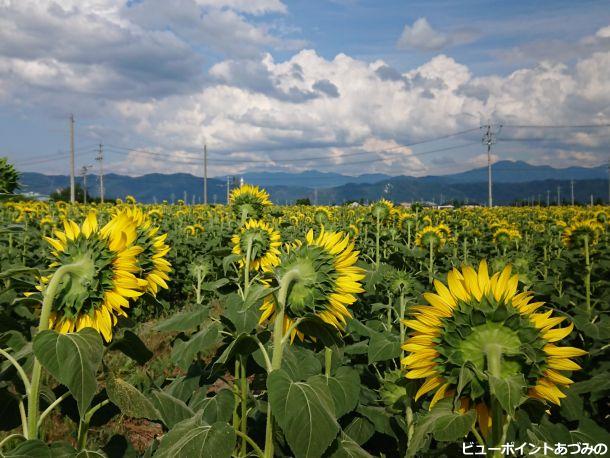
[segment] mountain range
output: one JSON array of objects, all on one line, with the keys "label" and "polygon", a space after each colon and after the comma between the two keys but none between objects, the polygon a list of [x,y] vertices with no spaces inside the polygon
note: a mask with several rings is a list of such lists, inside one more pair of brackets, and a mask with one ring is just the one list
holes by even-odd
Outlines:
[{"label": "mountain range", "polygon": [[[367,174],[354,177],[335,173],[308,171],[299,173],[273,172],[247,172],[240,176],[245,182],[265,187],[269,192],[273,201],[277,203],[290,203],[300,198],[307,198],[320,204],[340,203],[353,200],[373,201],[383,197],[397,202],[422,201],[443,201],[456,200],[483,203],[487,198],[487,168],[483,167],[450,175],[417,177],[401,175]],[[574,192],[576,201],[589,202],[590,197],[607,199],[608,193],[608,172],[606,166],[558,168],[532,165],[522,161],[499,161],[493,165],[494,201],[498,204],[508,204],[517,200],[533,198],[545,202],[548,194],[551,202],[556,202],[558,186],[561,200],[570,200],[571,179],[575,181]],[[107,198],[123,197],[130,194],[142,202],[173,201],[186,198],[187,203],[200,202],[203,191],[203,179],[190,174],[179,173],[175,174],[149,174],[137,177],[109,174],[103,176]],[[21,176],[22,191],[47,195],[59,188],[68,186],[69,180],[67,176],[60,175],[52,176],[25,171]],[[226,203],[226,177],[208,178],[208,197],[210,203]],[[93,196],[98,196],[97,176],[91,174],[88,178],[89,193]]]}]

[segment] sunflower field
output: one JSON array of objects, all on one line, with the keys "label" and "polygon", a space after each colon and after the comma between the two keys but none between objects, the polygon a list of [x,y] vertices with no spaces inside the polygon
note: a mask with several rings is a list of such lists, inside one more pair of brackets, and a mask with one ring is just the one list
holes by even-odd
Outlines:
[{"label": "sunflower field", "polygon": [[6,193],[0,202],[0,457],[310,457],[609,456],[610,376],[610,210],[606,207],[511,207],[432,210],[416,205],[406,209],[383,200],[368,206],[274,206],[265,190],[247,184],[233,191],[227,206],[143,205],[130,198],[111,203],[86,205],[16,200]]}]

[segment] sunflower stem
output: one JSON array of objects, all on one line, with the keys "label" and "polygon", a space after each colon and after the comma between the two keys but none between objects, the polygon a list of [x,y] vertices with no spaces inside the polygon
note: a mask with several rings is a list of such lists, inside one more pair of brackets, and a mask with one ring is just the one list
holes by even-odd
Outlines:
[{"label": "sunflower stem", "polygon": [[241,407],[241,418],[240,431],[243,433],[241,447],[240,456],[245,457],[247,453],[247,443],[246,439],[247,429],[247,404],[248,388],[246,374],[246,369],[245,358],[241,356],[240,361],[241,370],[240,379],[241,397],[240,401]]},{"label": "sunflower stem", "polygon": [[428,274],[429,284],[432,284],[433,277],[434,257],[434,243],[431,236],[429,244],[429,265]]},{"label": "sunflower stem", "polygon": [[379,268],[380,262],[380,216],[378,213],[376,216],[376,258],[375,262],[376,270],[380,269]]},{"label": "sunflower stem", "polygon": [[[298,269],[294,269],[288,271],[281,279],[279,283],[279,289],[277,298],[278,308],[274,321],[273,330],[273,351],[271,367],[271,371],[280,370],[282,361],[284,341],[284,320],[287,296],[292,282],[298,278],[299,274]],[[266,426],[265,453],[265,458],[272,458],[274,453],[273,434],[273,421],[271,408],[271,404],[268,399]]]},{"label": "sunflower stem", "polygon": [[590,260],[589,245],[589,239],[587,235],[585,235],[584,240],[585,267],[585,279],[586,301],[586,308],[588,313],[591,313],[591,273],[592,269]]},{"label": "sunflower stem", "polygon": [[329,347],[325,347],[325,375],[327,379],[331,376],[332,360],[332,349]]},{"label": "sunflower stem", "polygon": [[246,257],[244,269],[244,301],[247,297],[250,284],[250,278],[249,280],[250,271],[250,267],[252,252],[252,248],[253,240],[251,234],[248,238],[247,244]]},{"label": "sunflower stem", "polygon": [[[491,445],[495,446],[500,445],[503,431],[503,422],[504,412],[496,396],[492,395],[491,402],[492,431],[491,438]],[[501,377],[502,347],[497,344],[491,343],[485,346],[485,351],[487,362],[487,367],[489,375],[495,377]]]},{"label": "sunflower stem", "polygon": [[[86,258],[83,258],[76,262],[59,267],[50,280],[45,291],[43,300],[38,329],[37,333],[48,330],[49,324],[49,319],[51,314],[53,302],[64,275],[77,271],[91,261]],[[28,394],[28,440],[38,439],[39,391],[40,393],[40,381],[42,373],[42,367],[38,359],[35,356],[31,379],[31,388]]]}]

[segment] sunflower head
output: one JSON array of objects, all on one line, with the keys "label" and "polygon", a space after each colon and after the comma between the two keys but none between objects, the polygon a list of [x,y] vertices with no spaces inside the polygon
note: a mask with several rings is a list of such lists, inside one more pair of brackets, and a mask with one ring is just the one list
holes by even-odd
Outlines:
[{"label": "sunflower head", "polygon": [[519,233],[516,229],[512,229],[504,227],[500,227],[494,232],[493,236],[493,240],[495,244],[503,246],[507,246],[513,241],[519,240],[521,237]]},{"label": "sunflower head", "polygon": [[319,225],[324,225],[329,223],[331,219],[331,214],[329,210],[327,208],[323,207],[318,207],[315,211],[313,217],[315,222]]},{"label": "sunflower head", "polygon": [[124,309],[129,306],[129,300],[140,296],[139,280],[135,275],[138,271],[136,257],[142,252],[142,248],[133,244],[136,238],[134,225],[113,225],[112,222],[99,230],[96,214],[91,211],[81,226],[71,220],[64,220],[64,231],[54,230],[54,238],[44,237],[52,248],[53,261],[50,265],[52,275],[60,266],[78,263],[81,267],[67,274],[63,278],[53,304],[49,327],[63,333],[77,331],[86,327],[92,327],[99,331],[107,342],[112,339],[112,329],[119,315],[126,315]]},{"label": "sunflower head", "polygon": [[393,203],[387,200],[382,198],[382,199],[373,204],[371,208],[372,215],[382,221],[389,217],[393,209]]},{"label": "sunflower head", "polygon": [[168,233],[159,234],[159,227],[153,225],[151,219],[139,207],[134,206],[121,209],[110,223],[103,229],[104,233],[126,226],[135,228],[133,235],[133,242],[143,250],[137,255],[138,274],[140,290],[156,296],[160,289],[168,289],[167,283],[170,279],[168,275],[171,271],[171,264],[165,259],[171,248],[165,242]]},{"label": "sunflower head", "polygon": [[402,361],[408,379],[425,379],[416,395],[416,399],[431,391],[435,393],[430,403],[430,408],[442,398],[455,396],[461,372],[467,370],[470,375],[459,396],[478,410],[481,430],[485,435],[488,427],[486,415],[491,396],[490,377],[518,380],[522,387],[522,394],[558,404],[565,395],[560,387],[567,386],[573,382],[559,372],[581,369],[571,358],[584,355],[584,351],[571,347],[559,347],[554,344],[571,333],[573,325],[563,328],[555,328],[566,319],[552,316],[552,311],[537,312],[545,303],[532,301],[533,292],[518,292],[519,276],[511,274],[511,266],[489,276],[486,262],[482,261],[478,269],[468,266],[450,271],[447,276],[447,285],[435,279],[435,293],[429,292],[422,295],[429,304],[412,307],[412,318],[404,322],[413,332],[402,348],[409,353]]},{"label": "sunflower head", "polygon": [[565,227],[562,236],[562,241],[564,245],[570,248],[584,248],[586,240],[589,246],[594,246],[597,242],[599,237],[601,226],[596,220],[589,220],[585,221],[577,222]]},{"label": "sunflower head", "polygon": [[441,230],[434,226],[424,226],[417,234],[415,240],[416,245],[423,248],[427,248],[432,247],[432,249],[437,249],[443,246],[445,242],[445,238]]},{"label": "sunflower head", "polygon": [[[356,301],[356,294],[363,292],[360,281],[365,277],[363,269],[355,266],[359,252],[354,250],[354,243],[341,232],[325,232],[323,228],[316,238],[313,231],[309,231],[303,243],[297,244],[281,256],[281,262],[274,270],[275,275],[280,282],[288,273],[295,274],[286,298],[285,320],[288,325],[296,318],[315,315],[328,324],[340,330],[346,325],[346,318],[352,317],[348,307]],[[267,320],[275,311],[276,303],[271,296],[263,302],[261,323]]]},{"label": "sunflower head", "polygon": [[601,210],[597,212],[596,211],[595,218],[598,222],[602,224],[606,224],[608,221],[608,216],[606,212]]},{"label": "sunflower head", "polygon": [[229,199],[229,203],[236,215],[257,219],[261,217],[264,208],[271,205],[268,194],[265,190],[253,185],[245,184],[240,187],[233,190],[230,195]]},{"label": "sunflower head", "polygon": [[233,248],[233,253],[241,256],[240,265],[245,266],[248,249],[250,245],[250,270],[269,270],[278,264],[281,244],[279,232],[263,221],[253,220],[248,220],[232,238]]}]

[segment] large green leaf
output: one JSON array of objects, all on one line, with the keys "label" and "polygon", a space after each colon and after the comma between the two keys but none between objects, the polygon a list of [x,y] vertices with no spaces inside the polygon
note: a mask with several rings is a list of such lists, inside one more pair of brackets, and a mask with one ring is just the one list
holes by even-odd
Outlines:
[{"label": "large green leaf", "polygon": [[453,400],[448,398],[438,402],[434,408],[417,419],[411,440],[408,444],[407,453],[408,457],[416,456],[425,445],[429,434],[433,434],[435,439],[441,441],[455,441],[464,437],[475,423],[476,417],[476,411],[472,409],[465,414],[461,414],[453,411]]},{"label": "large green leaf", "polygon": [[157,420],[161,419],[161,415],[157,410],[149,399],[137,389],[127,382],[119,378],[116,378],[109,372],[106,378],[106,390],[109,398],[121,411],[124,415],[135,418],[145,418],[151,420]]},{"label": "large green leaf", "polygon": [[521,373],[510,377],[503,378],[495,377],[490,375],[488,379],[492,395],[494,395],[498,400],[503,409],[511,415],[514,416],[516,407],[523,403],[526,399],[524,394],[526,385],[524,377]]},{"label": "large green leaf", "polygon": [[343,433],[336,440],[331,448],[330,458],[373,458],[373,455],[370,454],[351,438],[347,434]]},{"label": "large green leaf", "polygon": [[152,391],[151,396],[152,402],[157,411],[160,413],[160,418],[167,427],[171,428],[184,420],[194,416],[194,412],[182,401],[163,391]]},{"label": "large green leaf", "polygon": [[233,392],[228,389],[223,389],[214,396],[212,397],[205,397],[204,393],[200,396],[195,396],[188,406],[195,412],[201,411],[203,420],[210,424],[220,421],[228,422],[232,415],[235,404],[235,400]]},{"label": "large green leaf", "polygon": [[259,318],[259,313],[256,307],[249,307],[238,294],[233,294],[228,297],[223,314],[233,325],[237,333],[249,333],[257,327]]},{"label": "large green leaf", "polygon": [[34,352],[41,365],[61,383],[67,387],[77,402],[80,416],[84,417],[97,390],[97,384],[96,375],[101,363],[104,349],[101,337],[98,332],[91,328],[86,328],[76,333],[60,334],[52,330],[40,332],[34,339],[33,344]]},{"label": "large green leaf", "polygon": [[310,378],[305,382],[293,381],[285,370],[276,370],[271,373],[267,380],[268,395],[273,413],[281,428],[292,451],[297,458],[303,457],[308,458],[321,456],[335,438],[340,428],[335,418],[333,401],[328,386],[315,377]]},{"label": "large green leaf", "polygon": [[355,369],[347,367],[339,367],[333,376],[327,377],[324,375],[315,376],[315,379],[326,385],[329,389],[334,403],[336,417],[339,418],[354,409],[358,403],[360,391],[360,378],[358,373]]},{"label": "large green leaf", "polygon": [[51,452],[46,444],[40,440],[28,440],[20,443],[15,447],[8,451],[0,451],[0,457],[13,458],[51,458],[52,456]]},{"label": "large green leaf", "polygon": [[375,426],[367,419],[363,417],[355,417],[352,421],[344,430],[347,435],[354,440],[357,444],[362,445],[368,441],[372,437],[375,432]]},{"label": "large green leaf", "polygon": [[401,352],[399,339],[395,336],[387,333],[372,332],[368,348],[368,363],[371,364],[375,362],[393,359],[399,357]]},{"label": "large green leaf", "polygon": [[231,457],[236,441],[235,433],[232,427],[225,423],[218,422],[211,425],[202,420],[201,412],[175,425],[163,438],[154,456],[160,458],[227,458]]},{"label": "large green leaf", "polygon": [[200,353],[205,354],[220,342],[220,335],[217,323],[208,323],[205,327],[193,335],[186,341],[180,340],[176,340],[173,346],[171,357],[173,363],[179,366],[182,370],[186,371],[194,359],[196,355]]},{"label": "large green leaf", "polygon": [[186,311],[172,315],[171,317],[158,323],[154,328],[157,331],[164,331],[168,332],[172,331],[181,332],[191,330],[204,323],[209,315],[209,308],[202,305],[200,309],[193,311]]},{"label": "large green leaf", "polygon": [[123,336],[118,339],[113,339],[112,343],[108,346],[108,350],[116,350],[121,352],[135,361],[142,366],[152,358],[153,354],[146,346],[136,334],[129,330],[125,330]]}]

